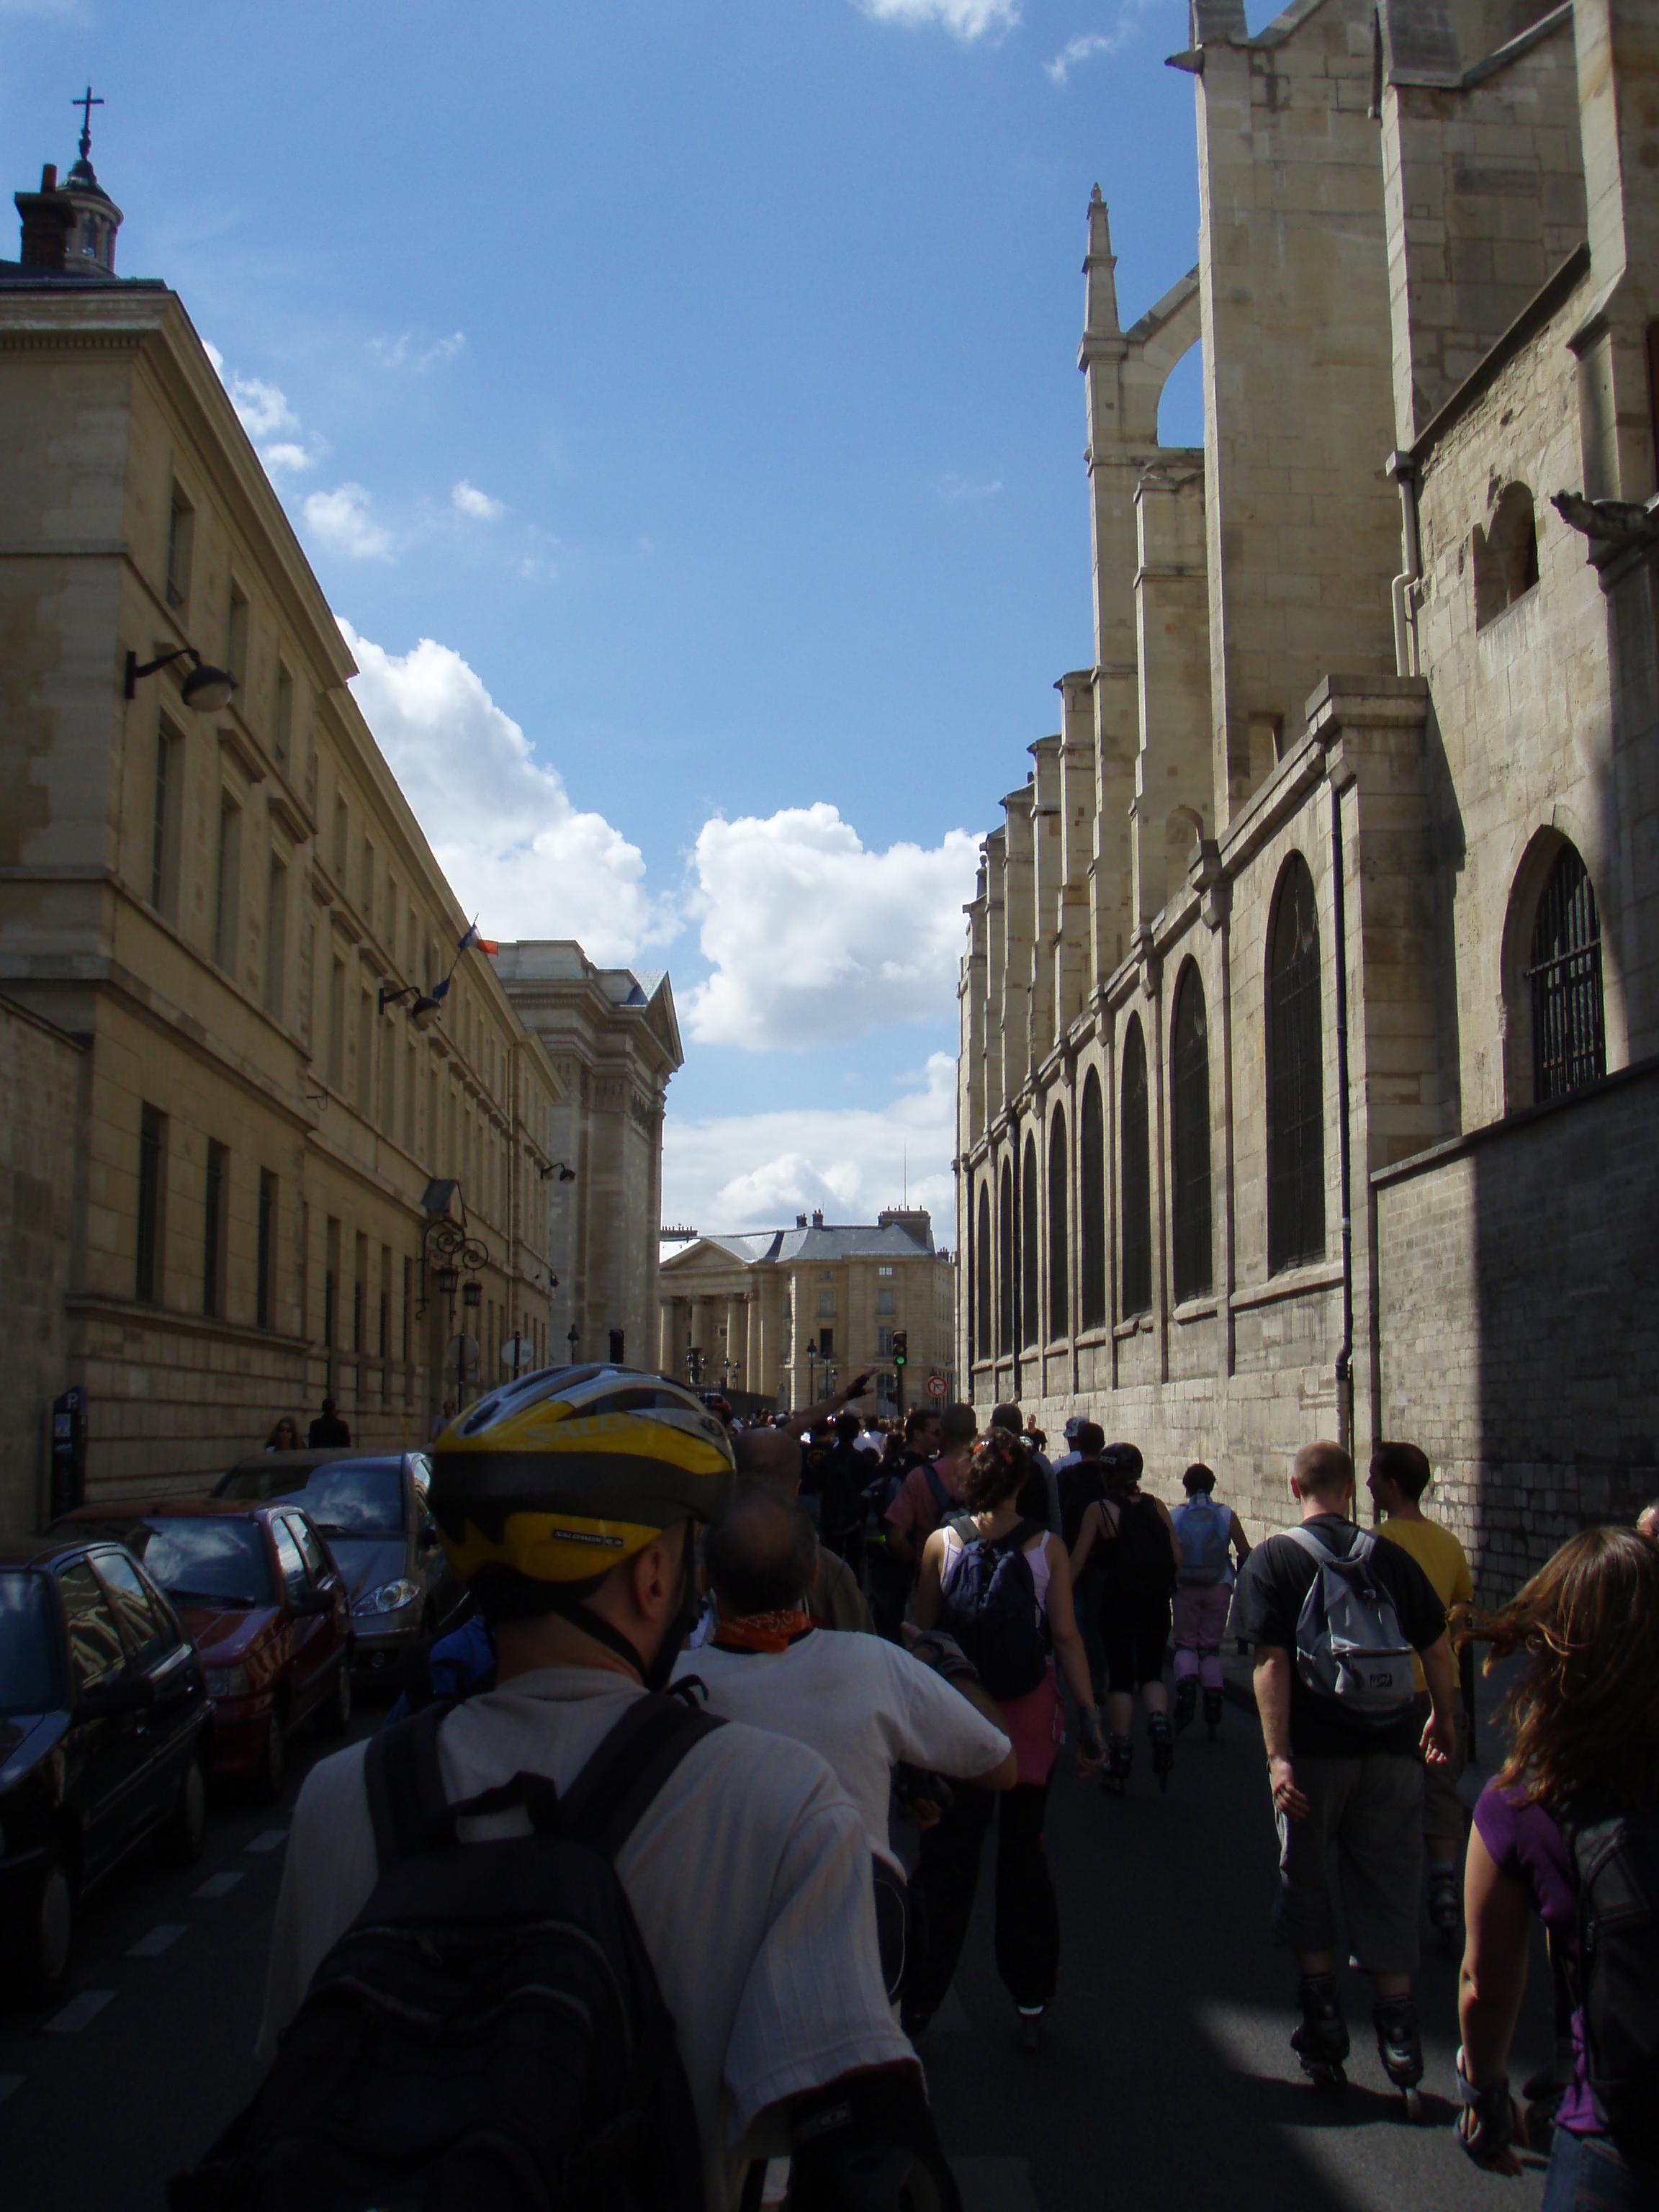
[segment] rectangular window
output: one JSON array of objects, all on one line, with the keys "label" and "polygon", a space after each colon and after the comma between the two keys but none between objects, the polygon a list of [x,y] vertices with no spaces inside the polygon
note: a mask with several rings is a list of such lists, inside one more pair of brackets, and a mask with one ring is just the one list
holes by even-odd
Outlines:
[{"label": "rectangular window", "polygon": [[354,1271],[352,1291],[352,1349],[357,1358],[356,1386],[361,1398],[364,1389],[363,1354],[366,1349],[368,1238],[360,1231],[355,1239]]},{"label": "rectangular window", "polygon": [[374,1040],[374,1002],[370,994],[366,991],[360,994],[356,1080],[356,1094],[359,1110],[367,1118],[373,1106]]},{"label": "rectangular window", "polygon": [[404,1370],[404,1398],[406,1404],[412,1400],[411,1354],[414,1262],[405,1256],[402,1264],[401,1338],[400,1357]]},{"label": "rectangular window", "polygon": [[172,486],[167,554],[166,596],[167,605],[176,610],[185,608],[189,595],[193,540],[193,511],[176,482]]},{"label": "rectangular window", "polygon": [[404,1149],[412,1156],[416,1149],[416,1118],[418,1073],[416,1047],[410,1042],[405,1048],[405,1078],[404,1091]]},{"label": "rectangular window", "polygon": [[375,926],[375,856],[373,843],[365,836],[362,850],[361,909],[364,921],[372,934]]},{"label": "rectangular window", "polygon": [[818,1301],[818,1313],[820,1317],[834,1317],[836,1311],[836,1301],[833,1291],[820,1291]]},{"label": "rectangular window", "polygon": [[337,1092],[343,1091],[345,1039],[345,970],[343,963],[337,959],[331,964],[330,988],[327,1079],[330,1087]]},{"label": "rectangular window", "polygon": [[893,1316],[896,1311],[896,1302],[895,1292],[890,1287],[878,1290],[876,1299],[876,1313],[882,1316]]},{"label": "rectangular window", "polygon": [[157,1109],[145,1103],[141,1109],[138,1191],[137,1195],[136,1297],[144,1303],[161,1304],[162,1230],[167,1120]]},{"label": "rectangular window", "polygon": [[288,868],[273,854],[269,866],[265,926],[265,1011],[279,1021],[284,1014],[287,917]]},{"label": "rectangular window", "polygon": [[822,1328],[819,1332],[819,1352],[821,1358],[827,1360],[834,1357],[834,1332],[830,1328]]},{"label": "rectangular window", "polygon": [[223,1146],[211,1140],[208,1143],[204,1200],[203,1274],[203,1312],[210,1317],[222,1317],[225,1291],[228,1170],[228,1154]]},{"label": "rectangular window", "polygon": [[879,1278],[891,1278],[895,1273],[894,1267],[890,1264],[879,1264],[877,1269],[877,1273]]},{"label": "rectangular window", "polygon": [[183,744],[181,738],[164,722],[158,726],[155,773],[153,796],[150,904],[169,921],[177,920],[179,857],[183,774]]},{"label": "rectangular window", "polygon": [[338,1316],[337,1312],[341,1244],[341,1224],[337,1218],[328,1217],[326,1220],[325,1242],[324,1340],[329,1358],[329,1373],[331,1388],[332,1383],[332,1354],[337,1347]]},{"label": "rectangular window", "polygon": [[227,628],[227,668],[240,689],[245,688],[246,680],[249,633],[249,605],[246,598],[234,579],[230,586]]},{"label": "rectangular window", "polygon": [[273,722],[273,744],[276,762],[287,770],[292,743],[294,692],[294,680],[289,671],[278,662]]},{"label": "rectangular window", "polygon": [[337,795],[334,811],[332,870],[337,884],[343,889],[349,842],[349,809],[344,797]]},{"label": "rectangular window", "polygon": [[274,1328],[275,1291],[275,1263],[277,1203],[277,1177],[269,1170],[260,1170],[257,1227],[256,1327],[266,1330]]},{"label": "rectangular window", "polygon": [[395,1136],[395,1121],[396,1057],[394,1036],[387,1035],[381,1038],[380,1122],[381,1132],[390,1139]]},{"label": "rectangular window", "polygon": [[237,964],[240,892],[240,857],[241,810],[228,795],[222,793],[218,831],[215,914],[214,958],[225,972],[234,974]]},{"label": "rectangular window", "polygon": [[890,1358],[893,1348],[893,1330],[890,1326],[877,1328],[877,1353],[879,1358]]}]

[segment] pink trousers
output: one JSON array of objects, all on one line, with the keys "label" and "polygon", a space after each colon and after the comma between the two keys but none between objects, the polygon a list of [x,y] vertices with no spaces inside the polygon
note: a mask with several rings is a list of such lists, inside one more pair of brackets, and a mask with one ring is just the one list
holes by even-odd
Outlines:
[{"label": "pink trousers", "polygon": [[1233,1595],[1230,1583],[1179,1588],[1174,1599],[1175,1679],[1177,1682],[1197,1674],[1206,1688],[1223,1687],[1220,1648]]}]

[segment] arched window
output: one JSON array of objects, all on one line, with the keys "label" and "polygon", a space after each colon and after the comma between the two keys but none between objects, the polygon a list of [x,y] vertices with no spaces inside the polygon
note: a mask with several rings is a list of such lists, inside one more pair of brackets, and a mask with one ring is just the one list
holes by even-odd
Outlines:
[{"label": "arched window", "polygon": [[1323,1255],[1325,1250],[1322,1002],[1318,927],[1314,884],[1304,860],[1294,854],[1281,873],[1270,927],[1267,964],[1268,1262],[1270,1273]]},{"label": "arched window", "polygon": [[979,1189],[975,1259],[977,1267],[977,1304],[975,1352],[979,1358],[988,1358],[992,1353],[992,1248],[990,1189],[988,1181],[981,1181]]},{"label": "arched window", "polygon": [[1171,1032],[1170,1094],[1171,1121],[1174,1298],[1177,1304],[1209,1292],[1212,1287],[1211,1137],[1206,1010],[1201,981],[1196,963],[1188,960],[1177,983]]},{"label": "arched window", "polygon": [[1097,1073],[1091,1069],[1086,1079],[1081,1110],[1079,1170],[1080,1193],[1080,1325],[1085,1330],[1103,1326],[1107,1317],[1107,1291],[1104,1125],[1101,1085]]},{"label": "arched window", "polygon": [[1052,1340],[1066,1336],[1069,1329],[1067,1204],[1067,1151],[1064,1111],[1057,1109],[1051,1122],[1048,1156],[1048,1337]]},{"label": "arched window", "polygon": [[1571,843],[1563,843],[1537,905],[1527,975],[1531,997],[1534,1103],[1561,1097],[1606,1074],[1601,934],[1594,888],[1581,857]]},{"label": "arched window", "polygon": [[1152,1304],[1152,1249],[1149,1099],[1146,1055],[1139,1018],[1132,1016],[1124,1045],[1121,1126],[1121,1310],[1125,1318],[1148,1310]]},{"label": "arched window", "polygon": [[1484,625],[1512,605],[1539,582],[1540,574],[1534,508],[1532,493],[1524,483],[1514,483],[1504,490],[1487,529],[1476,528],[1474,534],[1474,572],[1477,626]]},{"label": "arched window", "polygon": [[996,1348],[999,1356],[1009,1353],[1013,1349],[1014,1325],[1014,1261],[1015,1258],[1012,1165],[1005,1158],[1000,1174],[998,1234],[997,1332]]},{"label": "arched window", "polygon": [[1037,1151],[1034,1137],[1028,1134],[1024,1151],[1022,1187],[1021,1257],[1022,1261],[1021,1302],[1022,1340],[1026,1346],[1036,1346],[1040,1338],[1040,1276]]}]

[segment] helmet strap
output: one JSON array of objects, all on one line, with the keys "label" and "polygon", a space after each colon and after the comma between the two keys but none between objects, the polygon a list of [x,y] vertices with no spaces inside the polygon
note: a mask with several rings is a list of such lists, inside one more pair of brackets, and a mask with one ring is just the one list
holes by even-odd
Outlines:
[{"label": "helmet strap", "polygon": [[605,1647],[637,1674],[649,1691],[659,1692],[666,1688],[674,1664],[697,1617],[699,1605],[692,1567],[695,1553],[695,1526],[688,1520],[681,1564],[681,1589],[676,1614],[666,1627],[655,1657],[648,1665],[631,1639],[585,1601],[598,1585],[588,1585],[580,1593],[561,1594],[555,1602],[555,1610],[585,1635]]}]

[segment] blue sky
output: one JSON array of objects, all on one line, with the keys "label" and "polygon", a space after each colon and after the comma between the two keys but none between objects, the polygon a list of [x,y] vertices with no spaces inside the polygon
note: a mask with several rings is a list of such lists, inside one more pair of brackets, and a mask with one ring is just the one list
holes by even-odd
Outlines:
[{"label": "blue sky", "polygon": [[[13,190],[73,155],[72,94],[94,82],[94,162],[125,213],[118,267],[171,282],[210,344],[366,672],[359,695],[453,878],[492,935],[577,934],[604,957],[671,970],[690,1054],[672,1088],[665,1210],[710,1229],[771,1221],[811,1204],[859,1218],[909,1185],[946,1211],[954,960],[974,847],[1055,718],[1054,678],[1091,658],[1079,334],[1085,203],[1097,178],[1109,203],[1126,323],[1195,259],[1193,83],[1162,63],[1187,37],[1182,0],[500,0],[467,9],[429,0],[295,0],[258,9],[220,0],[0,0],[0,111]],[[1202,441],[1191,361],[1165,398],[1165,437]]]}]

